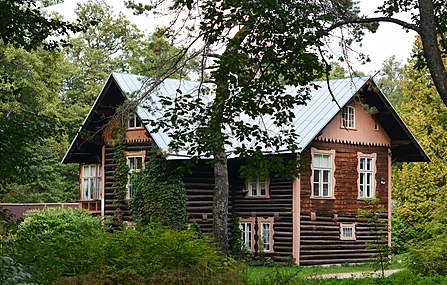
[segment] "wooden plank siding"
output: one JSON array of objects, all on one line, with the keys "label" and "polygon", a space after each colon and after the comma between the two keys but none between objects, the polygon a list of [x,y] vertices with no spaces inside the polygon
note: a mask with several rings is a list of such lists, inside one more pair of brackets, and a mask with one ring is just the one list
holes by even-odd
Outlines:
[{"label": "wooden plank siding", "polygon": [[[335,264],[367,262],[376,251],[367,249],[368,244],[374,240],[372,233],[373,228],[364,220],[357,217],[358,209],[365,206],[366,202],[358,197],[357,179],[358,175],[358,152],[365,154],[377,153],[375,178],[376,190],[376,195],[381,201],[379,206],[385,210],[381,215],[381,219],[385,220],[388,215],[388,151],[388,147],[375,147],[356,145],[327,143],[315,141],[307,149],[302,152],[301,158],[308,163],[301,173],[300,198],[301,207],[300,218],[300,265]],[[321,199],[311,198],[311,154],[310,149],[313,147],[319,150],[335,150],[335,169],[334,176],[335,180],[334,199]],[[348,223],[355,224],[356,240],[340,240],[340,223]],[[381,225],[382,235],[388,235],[387,224]],[[381,180],[387,181],[381,185]]]}]

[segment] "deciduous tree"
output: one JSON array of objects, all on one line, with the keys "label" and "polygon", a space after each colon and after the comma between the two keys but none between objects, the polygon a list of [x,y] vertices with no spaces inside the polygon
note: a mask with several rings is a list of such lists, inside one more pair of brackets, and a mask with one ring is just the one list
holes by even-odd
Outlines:
[{"label": "deciduous tree", "polygon": [[[207,69],[209,70],[209,82],[213,83],[212,100],[204,94],[211,90],[201,90],[196,94],[183,94],[179,92],[172,97],[162,97],[164,116],[153,122],[156,127],[162,129],[172,137],[172,149],[187,149],[192,156],[212,156],[214,160],[214,172],[215,180],[213,210],[213,233],[221,248],[223,253],[227,254],[228,182],[227,159],[228,149],[239,155],[248,156],[264,151],[275,152],[286,149],[293,151],[297,150],[298,135],[293,127],[294,115],[292,111],[296,105],[304,104],[312,87],[309,83],[323,74],[328,65],[323,60],[328,54],[324,47],[329,28],[340,15],[356,17],[357,11],[350,1],[339,2],[325,1],[326,6],[322,7],[319,1],[217,1],[172,1],[169,8],[177,21],[187,15],[186,20],[180,24],[187,31],[182,35],[176,32],[175,37],[184,36],[189,40],[184,46],[188,47],[199,41],[203,43],[199,51],[202,67],[202,81]],[[345,39],[352,41],[361,35],[361,29],[354,33],[347,35]],[[132,6],[140,12],[154,7],[134,4]],[[291,92],[286,92],[285,84],[308,87],[298,87]],[[152,81],[149,90],[160,81]],[[238,140],[240,144],[233,143]]]},{"label": "deciduous tree", "polygon": [[[284,145],[293,150],[298,134],[289,126],[293,118],[292,107],[305,101],[308,95],[304,88],[295,94],[284,94],[284,83],[304,86],[320,75],[329,66],[326,61],[325,39],[336,29],[341,28],[342,46],[346,49],[352,41],[361,39],[364,26],[374,30],[379,22],[391,22],[420,33],[423,45],[423,54],[436,87],[443,100],[447,105],[447,74],[441,58],[445,45],[438,46],[438,36],[442,37],[447,18],[447,10],[444,1],[430,0],[407,1],[387,0],[379,9],[385,16],[372,18],[358,17],[358,9],[349,1],[209,1],[175,0],[169,2],[168,9],[176,20],[188,19],[179,25],[186,28],[186,36],[198,30],[190,44],[200,39],[204,44],[201,49],[203,67],[211,68],[210,79],[215,85],[215,97],[208,106],[198,99],[182,100],[182,94],[177,94],[174,101],[165,100],[165,123],[160,124],[173,138],[173,147],[177,149],[188,146],[191,155],[204,154],[214,156],[215,182],[215,192],[213,208],[214,235],[226,253],[228,180],[226,170],[227,146],[232,146],[230,137],[243,143],[234,151],[241,153],[259,150],[261,146],[265,149],[277,150]],[[140,12],[157,8],[166,1],[157,1],[149,5],[137,4],[130,1],[129,5]],[[392,17],[399,12],[415,9],[420,13],[414,15],[410,23]],[[279,127],[280,132],[274,135],[268,132],[260,116],[271,115],[271,124]],[[167,129],[174,124],[179,132]],[[260,123],[248,123],[243,117]],[[185,114],[191,115],[190,119],[185,118]]]}]

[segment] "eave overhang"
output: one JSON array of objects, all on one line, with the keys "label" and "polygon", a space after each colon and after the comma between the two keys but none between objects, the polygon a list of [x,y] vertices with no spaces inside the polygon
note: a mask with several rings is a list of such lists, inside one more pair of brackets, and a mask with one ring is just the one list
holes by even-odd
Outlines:
[{"label": "eave overhang", "polygon": [[61,163],[98,163],[100,160],[100,155],[102,147],[104,144],[102,133],[107,126],[114,115],[118,106],[124,102],[125,98],[116,82],[111,74],[109,77],[101,92],[97,97],[92,107],[83,122],[71,144],[63,158]]},{"label": "eave overhang", "polygon": [[431,161],[429,157],[406,125],[372,79],[370,79],[359,92],[359,94],[364,101],[365,104],[371,108],[372,117],[375,118],[391,139],[392,160],[396,162],[429,162]]}]

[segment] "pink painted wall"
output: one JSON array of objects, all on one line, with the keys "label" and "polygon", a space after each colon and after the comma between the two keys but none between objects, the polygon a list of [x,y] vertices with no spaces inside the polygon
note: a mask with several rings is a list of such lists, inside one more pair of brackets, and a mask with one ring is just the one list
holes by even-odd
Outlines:
[{"label": "pink painted wall", "polygon": [[359,144],[364,144],[380,146],[390,146],[391,140],[379,124],[379,130],[375,130],[375,125],[378,124],[372,117],[369,111],[364,109],[360,103],[357,103],[352,100],[347,105],[355,108],[355,129],[347,129],[342,126],[342,116],[340,111],[328,125],[322,130],[322,135],[317,138],[324,141]]},{"label": "pink painted wall", "polygon": [[6,210],[11,212],[13,216],[11,217],[14,221],[15,220],[23,219],[26,212],[30,210],[42,210],[46,208],[57,208],[61,207],[70,208],[79,208],[79,203],[0,203],[0,211],[2,210]]}]

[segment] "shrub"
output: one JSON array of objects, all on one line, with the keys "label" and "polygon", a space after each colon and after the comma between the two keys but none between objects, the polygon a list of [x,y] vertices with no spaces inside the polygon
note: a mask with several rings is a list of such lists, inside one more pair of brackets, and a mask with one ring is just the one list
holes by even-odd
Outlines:
[{"label": "shrub", "polygon": [[416,244],[410,249],[407,255],[405,260],[407,268],[416,273],[424,275],[432,275],[436,274],[443,275],[447,275],[447,234],[445,233],[438,236],[433,237],[425,242]]},{"label": "shrub", "polygon": [[99,219],[82,210],[74,209],[45,209],[47,210],[32,212],[19,226],[15,239],[7,245],[6,251],[16,260],[23,265],[25,271],[30,273],[34,282],[41,284],[227,284],[242,284],[240,264],[219,254],[209,238],[201,238],[192,230],[179,231],[152,224],[140,231],[129,228],[117,229],[112,233],[108,232],[109,228],[103,225]]},{"label": "shrub", "polygon": [[0,278],[1,284],[6,285],[14,285],[18,284],[25,285],[32,285],[26,282],[31,278],[30,274],[24,271],[23,267],[12,259],[6,256],[0,256]]},{"label": "shrub", "polygon": [[239,273],[238,264],[221,256],[212,245],[210,239],[206,237],[200,238],[191,230],[178,231],[159,226],[150,225],[141,231],[126,229],[114,234],[106,258],[110,262],[106,265],[109,278],[120,284],[130,277],[134,280],[141,280],[145,283],[156,284],[224,284],[232,284],[230,280],[235,280],[233,284],[237,284]]},{"label": "shrub", "polygon": [[12,257],[27,267],[28,272],[38,281],[44,283],[50,283],[60,276],[70,274],[74,275],[89,271],[94,268],[95,261],[91,256],[97,256],[101,251],[101,242],[102,238],[106,232],[99,219],[91,216],[88,212],[78,209],[48,209],[40,211],[31,211],[24,220],[18,227],[16,236],[9,248]]}]

